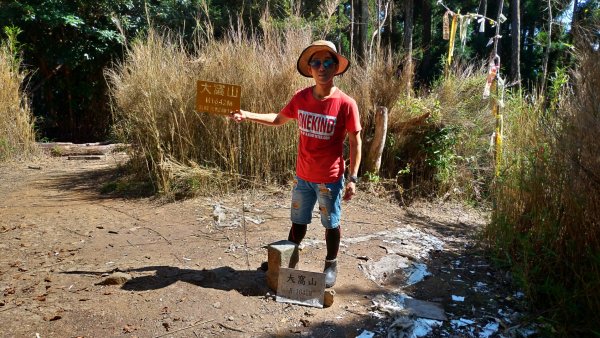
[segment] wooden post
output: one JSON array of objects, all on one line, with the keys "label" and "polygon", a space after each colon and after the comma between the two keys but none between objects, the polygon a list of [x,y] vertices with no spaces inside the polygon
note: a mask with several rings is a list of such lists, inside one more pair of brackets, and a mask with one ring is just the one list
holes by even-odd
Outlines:
[{"label": "wooden post", "polygon": [[369,152],[367,154],[365,164],[365,171],[374,174],[378,174],[381,166],[381,159],[386,139],[388,119],[388,111],[386,107],[378,106],[375,115],[375,134],[370,146]]}]

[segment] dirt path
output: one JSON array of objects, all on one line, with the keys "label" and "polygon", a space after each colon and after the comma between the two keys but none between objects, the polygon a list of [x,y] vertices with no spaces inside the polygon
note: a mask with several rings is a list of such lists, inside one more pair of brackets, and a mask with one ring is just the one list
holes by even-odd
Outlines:
[{"label": "dirt path", "polygon": [[[510,336],[523,329],[519,326],[520,294],[510,290],[506,273],[493,269],[477,251],[468,238],[485,222],[485,213],[449,204],[418,204],[409,208],[401,208],[363,192],[344,208],[343,235],[335,300],[332,306],[322,309],[276,302],[264,279],[264,272],[257,269],[266,258],[265,245],[286,238],[288,229],[289,192],[270,189],[245,194],[246,237],[242,225],[242,196],[201,198],[166,204],[147,198],[123,198],[100,194],[100,187],[116,173],[119,155],[108,155],[94,161],[68,160],[64,158],[42,158],[33,163],[0,165],[0,337],[191,337],[295,337],[382,337],[403,331],[407,337],[471,336],[478,337]],[[310,226],[300,258],[301,270],[321,271],[325,254],[322,228],[317,222]],[[445,320],[431,320],[435,315],[411,312],[407,297],[426,302],[419,304],[441,310]],[[117,285],[99,285],[112,272],[125,272],[132,279]]]}]

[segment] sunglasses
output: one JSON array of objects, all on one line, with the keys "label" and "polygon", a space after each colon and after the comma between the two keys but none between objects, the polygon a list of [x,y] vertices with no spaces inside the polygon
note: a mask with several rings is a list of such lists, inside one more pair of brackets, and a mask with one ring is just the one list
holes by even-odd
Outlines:
[{"label": "sunglasses", "polygon": [[327,59],[323,61],[319,60],[313,60],[309,61],[309,64],[312,68],[319,69],[322,64],[325,69],[328,69],[332,67],[333,67],[334,64],[336,64],[335,60],[331,59]]}]

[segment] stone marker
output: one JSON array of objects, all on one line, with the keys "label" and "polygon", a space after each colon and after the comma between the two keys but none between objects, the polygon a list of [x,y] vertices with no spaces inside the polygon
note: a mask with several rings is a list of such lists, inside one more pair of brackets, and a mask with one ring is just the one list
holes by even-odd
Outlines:
[{"label": "stone marker", "polygon": [[324,304],[325,274],[321,273],[292,269],[281,267],[279,270],[279,277],[276,301],[279,302],[290,303],[323,308]]},{"label": "stone marker", "polygon": [[282,240],[281,241],[275,242],[268,245],[268,269],[266,274],[267,284],[273,291],[277,291],[279,271],[280,267],[295,269],[299,260],[298,253],[298,248],[296,244],[290,241]]}]

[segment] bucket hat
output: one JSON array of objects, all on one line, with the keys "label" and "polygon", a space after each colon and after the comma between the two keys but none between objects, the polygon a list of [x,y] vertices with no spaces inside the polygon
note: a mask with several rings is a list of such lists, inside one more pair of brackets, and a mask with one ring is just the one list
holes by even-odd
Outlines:
[{"label": "bucket hat", "polygon": [[320,51],[327,51],[331,53],[337,57],[338,63],[338,72],[334,75],[340,75],[347,71],[350,65],[349,59],[338,53],[335,46],[332,42],[324,40],[317,40],[309,46],[303,50],[298,59],[297,64],[297,69],[301,75],[307,77],[311,77],[309,61],[314,54]]}]

